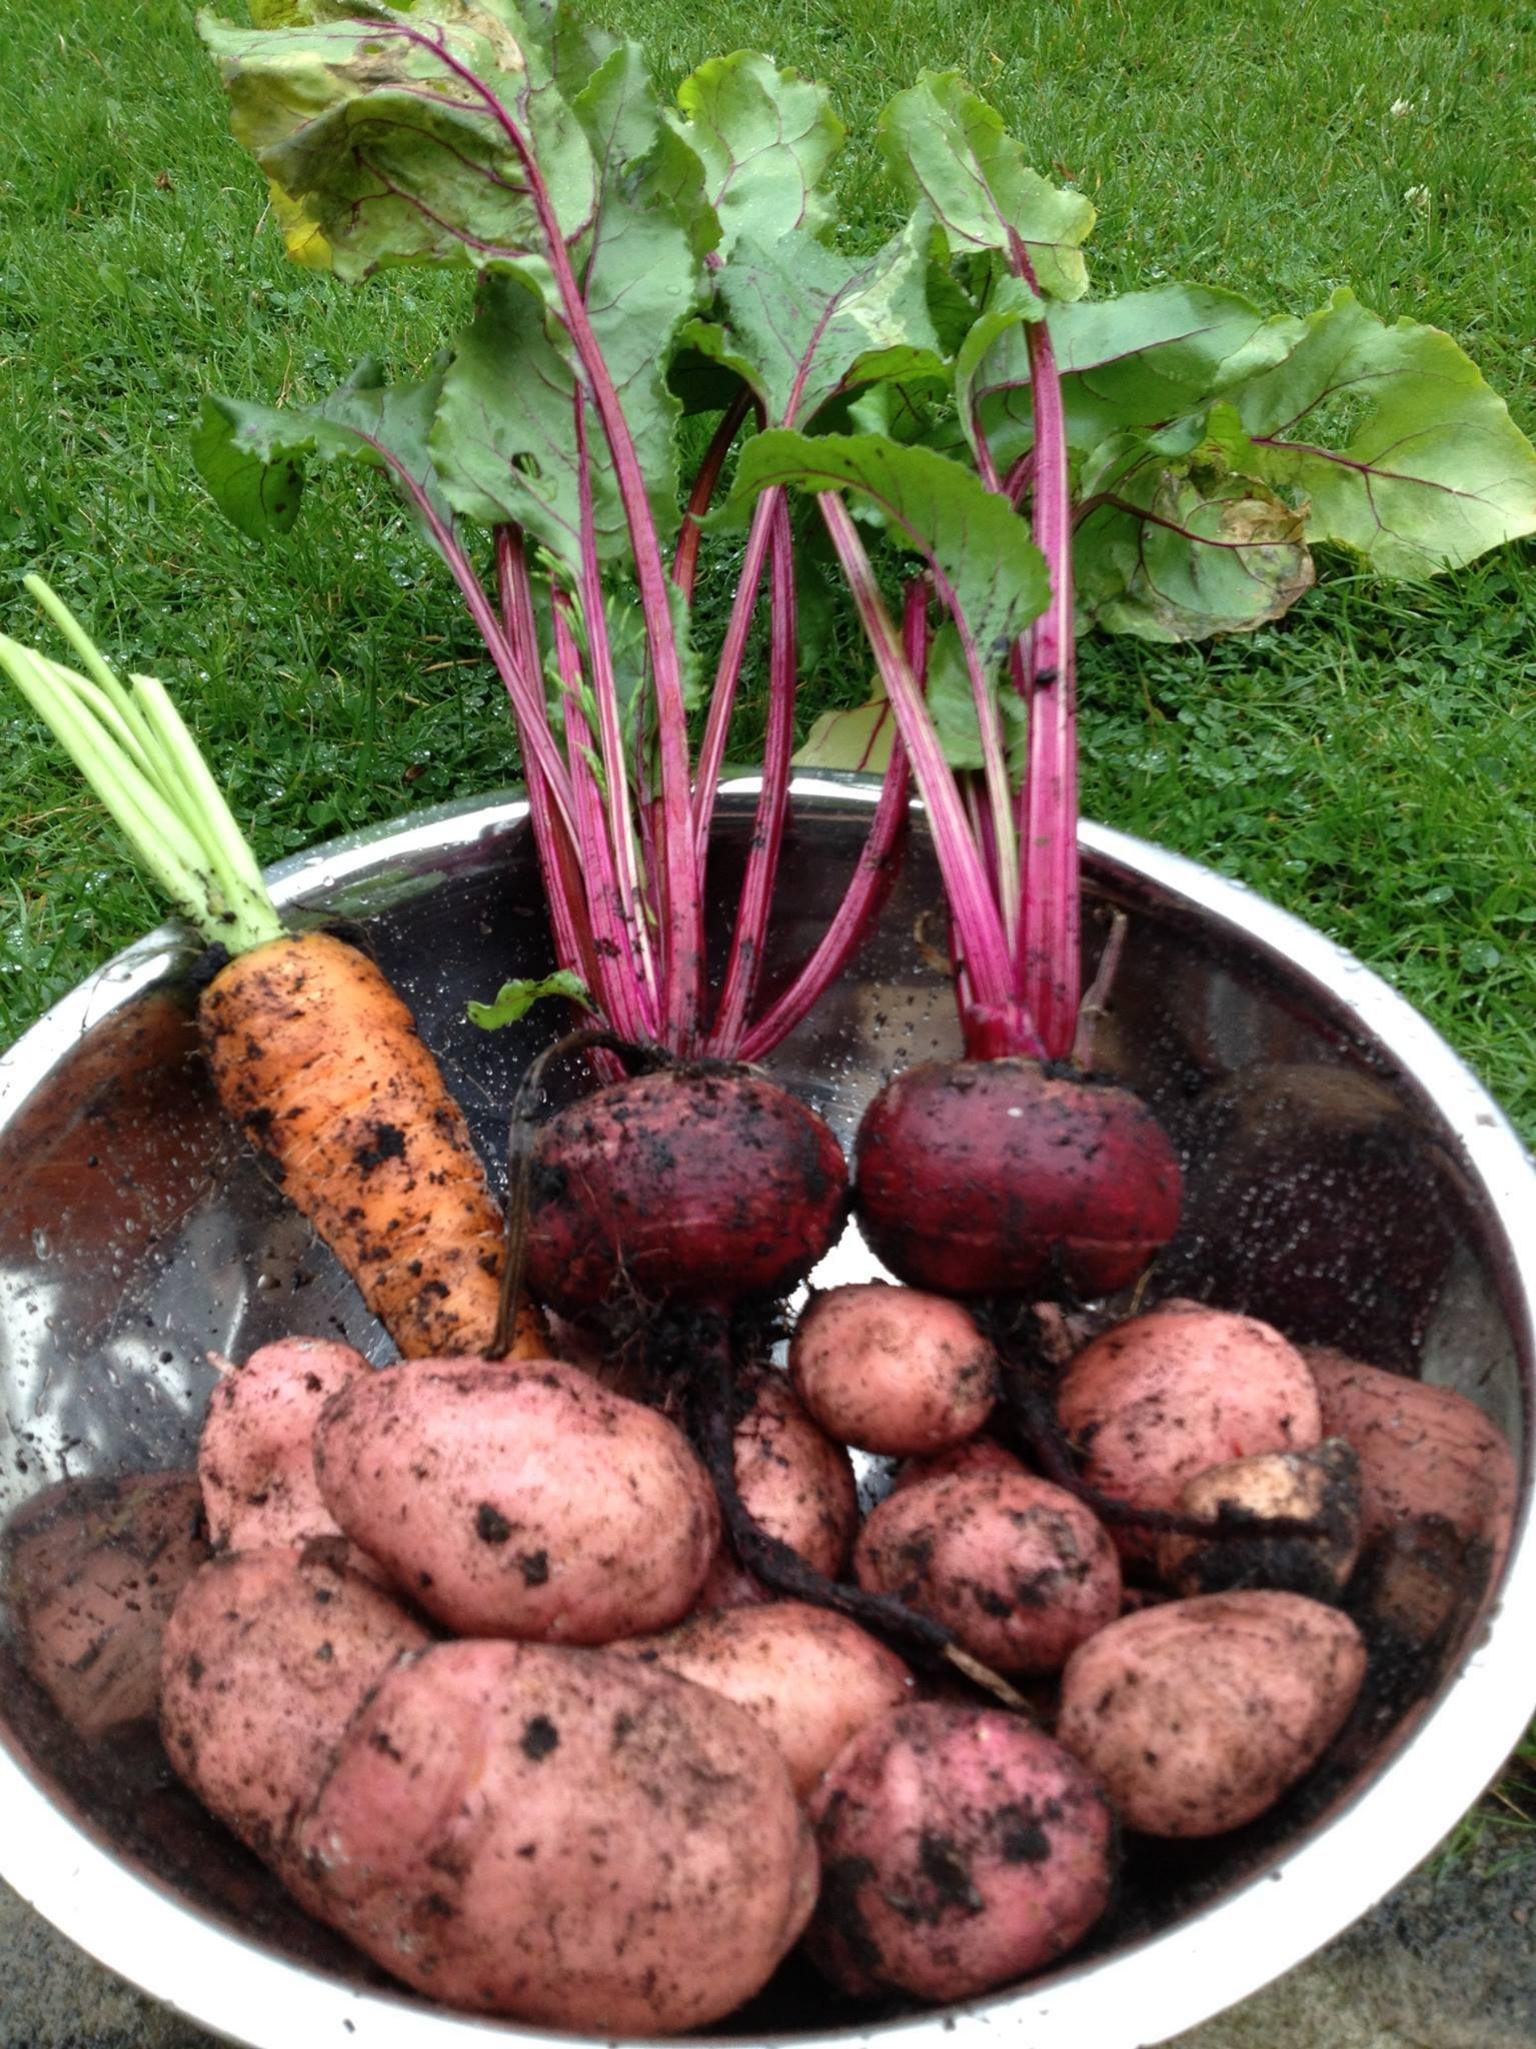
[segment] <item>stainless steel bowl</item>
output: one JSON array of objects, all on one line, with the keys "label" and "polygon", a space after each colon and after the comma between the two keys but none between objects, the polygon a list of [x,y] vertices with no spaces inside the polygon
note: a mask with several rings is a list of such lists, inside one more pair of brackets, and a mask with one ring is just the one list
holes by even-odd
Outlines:
[{"label": "stainless steel bowl", "polygon": [[[1092,900],[1131,914],[1104,1057],[1154,1103],[1191,1161],[1190,1223],[1159,1284],[1267,1315],[1298,1336],[1342,1343],[1472,1395],[1508,1430],[1522,1461],[1517,1536],[1502,1573],[1420,1703],[1382,1739],[1347,1752],[1263,1823],[1212,1844],[1136,1851],[1119,1908],[1091,1945],[1054,1972],[946,2015],[858,2016],[806,1981],[722,2031],[719,2040],[938,2039],[954,2022],[1043,2049],[1118,2049],[1163,2040],[1245,1996],[1347,1926],[1426,1854],[1499,1768],[1536,1702],[1536,1549],[1529,1514],[1531,1425],[1536,1409],[1536,1177],[1512,1130],[1474,1079],[1415,1012],[1338,948],[1231,882],[1117,833],[1083,829]],[[0,1062],[0,1519],[58,1478],[189,1464],[210,1379],[208,1349],[239,1353],[283,1331],[340,1332],[379,1357],[388,1349],[343,1277],[219,1119],[196,1051],[187,944],[167,927],[124,952],[60,1004]],[[86,1747],[70,1738],[0,1642],[0,1875],[81,1946],[174,2008],[254,2049],[464,2049],[499,2031],[526,2042],[559,2039],[440,2013],[395,1988],[292,1909],[266,1875],[183,1795],[145,1731]],[[510,795],[451,807],[326,847],[273,871],[276,897],[300,918],[366,918],[369,943],[415,1007],[490,1157],[498,1155],[509,1088],[550,1020],[487,1039],[463,1021],[463,1001],[545,961],[547,944],[522,803]],[[871,946],[773,1065],[848,1137],[877,1083],[897,1065],[957,1048],[951,999],[913,936],[938,887],[925,844],[918,842]],[[795,889],[776,942],[789,963],[817,937],[867,823],[874,792],[861,778],[800,778],[786,869]],[[878,1270],[852,1231],[827,1262],[840,1279]],[[755,784],[732,783],[722,813],[740,850]],[[729,890],[731,850],[716,863],[716,883]]]}]

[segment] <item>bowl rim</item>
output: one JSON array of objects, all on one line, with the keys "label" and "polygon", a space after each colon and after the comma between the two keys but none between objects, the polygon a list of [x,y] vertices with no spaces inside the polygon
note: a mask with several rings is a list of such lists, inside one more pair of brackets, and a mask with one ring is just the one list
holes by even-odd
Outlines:
[{"label": "bowl rim", "polygon": [[[955,2027],[1028,2029],[1030,2049],[1122,2049],[1164,2041],[1244,1999],[1327,1943],[1414,1869],[1472,1804],[1518,1741],[1536,1707],[1536,1690],[1522,1618],[1536,1613],[1536,1535],[1531,1516],[1532,1445],[1524,1446],[1514,1538],[1479,1641],[1383,1768],[1271,1865],[1174,1927],[1031,1984],[888,2023],[768,2038],[786,2044],[872,2042],[910,2049]],[[261,1948],[118,1858],[85,1821],[52,1800],[0,1729],[0,1877],[66,1936],[171,2010],[248,2048],[467,2049],[491,2036],[537,2046],[588,2038],[436,2009],[401,1993],[360,1988]],[[1499,1234],[1506,1294],[1522,1359],[1528,1418],[1536,1413],[1536,1235],[1512,1227],[1536,1212],[1536,1168],[1507,1119],[1463,1062],[1405,999],[1335,942],[1229,877],[1122,832],[1083,821],[1079,843],[1089,861],[1156,889],[1180,910],[1226,926],[1315,982],[1436,1106],[1456,1133],[1466,1171]],[[265,872],[280,908],[369,873],[386,853],[396,859],[464,848],[469,821],[478,839],[510,832],[527,814],[521,793],[503,790],[408,815],[285,859]],[[168,922],[121,951],[70,992],[0,1058],[0,1126],[57,1063],[58,1049],[129,1001],[192,951],[184,929]],[[797,773],[794,795],[873,805],[879,779],[849,774]],[[729,776],[721,794],[750,798],[758,777]],[[742,2038],[708,2033],[688,2039],[725,2048]],[[1347,1822],[1352,1830],[1346,1858],[1335,1832]]]}]

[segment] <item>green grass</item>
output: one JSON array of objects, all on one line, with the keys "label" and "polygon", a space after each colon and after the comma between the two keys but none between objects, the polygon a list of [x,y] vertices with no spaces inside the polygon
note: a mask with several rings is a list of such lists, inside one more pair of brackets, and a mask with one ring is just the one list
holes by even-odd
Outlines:
[{"label": "green grass", "polygon": [[[179,693],[265,859],[341,829],[515,777],[516,755],[498,693],[441,576],[364,483],[326,478],[294,536],[263,553],[215,518],[191,469],[188,435],[202,391],[303,398],[326,388],[370,348],[404,370],[430,355],[465,287],[455,278],[400,272],[355,294],[287,266],[180,0],[13,0],[0,109],[11,148],[0,197],[8,254],[0,279],[0,363],[10,411],[0,457],[0,625],[34,633],[12,576],[41,567],[127,664],[155,668]],[[829,82],[854,136],[841,166],[851,238],[873,240],[896,214],[867,138],[880,104],[923,65],[965,68],[1056,177],[1072,176],[1101,209],[1094,261],[1101,289],[1193,276],[1303,311],[1347,279],[1379,310],[1443,324],[1473,352],[1529,431],[1536,419],[1527,309],[1536,297],[1535,83],[1520,53],[1536,12],[1489,0],[1300,2],[971,5],[971,0],[725,0],[700,8],[611,0],[596,13],[645,38],[671,78],[710,52],[753,43]],[[1092,814],[1211,862],[1326,927],[1420,1004],[1487,1079],[1529,1137],[1536,1130],[1536,577],[1523,547],[1422,590],[1331,578],[1278,629],[1204,650],[1094,641],[1084,657],[1086,801]],[[0,706],[0,1042],[159,911],[26,713]],[[805,708],[862,694],[863,673],[820,679]]]}]

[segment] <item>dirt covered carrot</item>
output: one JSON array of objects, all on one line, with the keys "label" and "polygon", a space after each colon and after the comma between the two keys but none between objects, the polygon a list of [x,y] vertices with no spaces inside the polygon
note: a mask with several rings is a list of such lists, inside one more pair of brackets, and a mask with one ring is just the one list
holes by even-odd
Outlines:
[{"label": "dirt covered carrot", "polygon": [[[479,1354],[493,1341],[500,1283],[502,1220],[463,1118],[403,1002],[365,954],[326,932],[286,933],[246,843],[162,685],[141,675],[125,688],[57,597],[35,576],[26,585],[64,633],[89,673],[82,675],[0,635],[0,665],[55,734],[122,828],[143,866],[192,926],[231,955],[201,998],[199,1024],[219,1100],[276,1170],[286,1194],[331,1248],[405,1357]],[[513,1355],[537,1356],[546,1348],[537,1317],[524,1308],[513,1339]]]}]

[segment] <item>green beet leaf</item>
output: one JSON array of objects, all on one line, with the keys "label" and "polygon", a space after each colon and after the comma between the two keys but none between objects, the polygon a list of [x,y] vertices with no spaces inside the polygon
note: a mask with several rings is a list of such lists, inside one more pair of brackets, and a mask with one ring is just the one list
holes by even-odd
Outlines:
[{"label": "green beet leaf", "polygon": [[429,435],[442,390],[445,358],[420,382],[386,385],[378,362],[370,357],[333,393],[313,407],[282,409],[207,396],[193,441],[194,463],[219,508],[243,534],[261,540],[290,530],[300,513],[305,460],[351,462],[384,469],[396,484],[414,482],[446,523],[453,518],[429,450]]},{"label": "green beet leaf", "polygon": [[1389,326],[1342,289],[1309,321],[1286,360],[1231,395],[1256,446],[1259,473],[1273,486],[1306,494],[1308,539],[1346,545],[1383,575],[1413,579],[1464,565],[1492,546],[1536,531],[1536,451],[1512,423],[1506,406],[1451,338],[1440,330],[1403,319]]},{"label": "green beet leaf", "polygon": [[[1045,313],[1061,377],[1068,446],[1086,453],[1117,432],[1130,429],[1148,431],[1180,418],[1288,356],[1304,326],[1289,316],[1266,317],[1238,294],[1202,287],[1176,284],[1108,299],[1051,305]],[[955,366],[973,380],[972,399],[995,460],[1004,469],[1033,443],[1028,353],[1020,322],[1004,317],[1015,301],[1005,296],[1002,279]]]},{"label": "green beet leaf", "polygon": [[465,1008],[469,1021],[488,1031],[502,1028],[519,1022],[537,1002],[553,997],[564,998],[589,1011],[594,1008],[590,993],[577,975],[568,970],[559,970],[541,979],[522,979],[504,983],[490,1003],[470,1000]]},{"label": "green beet leaf", "polygon": [[876,255],[858,264],[799,231],[768,245],[743,232],[716,283],[722,324],[695,322],[687,333],[694,348],[743,377],[762,402],[771,423],[788,426],[808,424],[836,392],[883,379],[942,375],[943,367],[927,307],[926,282],[930,225],[924,209]]},{"label": "green beet leaf", "polygon": [[832,222],[831,206],[816,187],[845,133],[825,90],[755,52],[742,51],[701,64],[679,88],[680,132],[704,165],[706,194],[719,219],[722,252],[728,255],[744,233],[769,246],[780,236],[800,231],[816,235]]},{"label": "green beet leaf", "polygon": [[[383,265],[423,261],[471,264],[521,254],[537,245],[538,230],[521,159],[497,115],[502,109],[533,146],[563,234],[578,234],[593,218],[597,190],[591,148],[577,118],[552,82],[545,53],[509,8],[431,0],[430,9],[398,11],[374,24],[343,20],[247,32],[203,16],[200,27],[229,93],[233,131],[287,202],[325,238],[336,274],[355,282]],[[431,39],[483,83],[481,91],[449,67]]]},{"label": "green beet leaf", "polygon": [[884,692],[855,708],[824,713],[815,721],[804,745],[792,756],[795,767],[884,775],[896,736],[895,716]]},{"label": "green beet leaf", "polygon": [[[542,264],[492,270],[483,278],[475,318],[461,339],[445,379],[431,446],[448,495],[457,510],[480,522],[518,521],[572,570],[580,561],[580,472],[574,420],[575,373],[564,334],[550,312]],[[634,440],[659,532],[666,538],[679,521],[674,427],[682,407],[665,384],[671,337],[697,300],[701,271],[687,230],[669,205],[638,203],[627,181],[614,178],[605,191],[582,277],[587,311]],[[601,561],[623,556],[629,544],[614,474],[596,419],[588,406],[586,420],[596,543]]]},{"label": "green beet leaf", "polygon": [[1026,624],[1044,609],[1049,595],[1046,567],[1023,522],[1003,496],[987,490],[965,466],[920,446],[901,446],[871,435],[813,437],[776,429],[755,437],[742,451],[734,493],[719,517],[723,523],[739,522],[760,490],[779,485],[813,493],[849,491],[875,509],[894,536],[919,551],[948,586],[984,661],[1000,661]]},{"label": "green beet leaf", "polygon": [[[946,623],[934,636],[929,655],[926,695],[929,713],[946,760],[953,770],[982,771],[987,764],[972,682],[956,630]],[[1028,716],[1025,702],[1009,680],[995,687],[1011,781],[1016,789],[1022,779],[1026,761]]]},{"label": "green beet leaf", "polygon": [[1054,187],[1027,165],[1020,145],[1006,134],[1000,118],[956,73],[922,73],[916,86],[896,96],[879,116],[878,141],[907,192],[929,202],[953,252],[996,251],[1007,254],[1015,239],[1022,244],[1040,293],[1051,299],[1075,300],[1087,290],[1087,270],[1080,248],[1094,224],[1095,209],[1083,196]]},{"label": "green beet leaf", "polygon": [[1306,509],[1288,503],[1241,465],[1250,460],[1250,446],[1233,409],[1219,405],[1211,410],[1206,439],[1177,458],[1133,432],[1112,437],[1087,460],[1080,481],[1082,512],[1074,539],[1074,571],[1078,606],[1086,619],[1108,630],[1162,642],[1203,639],[1218,633],[1244,633],[1283,615],[1313,583],[1313,565],[1305,540]]}]

